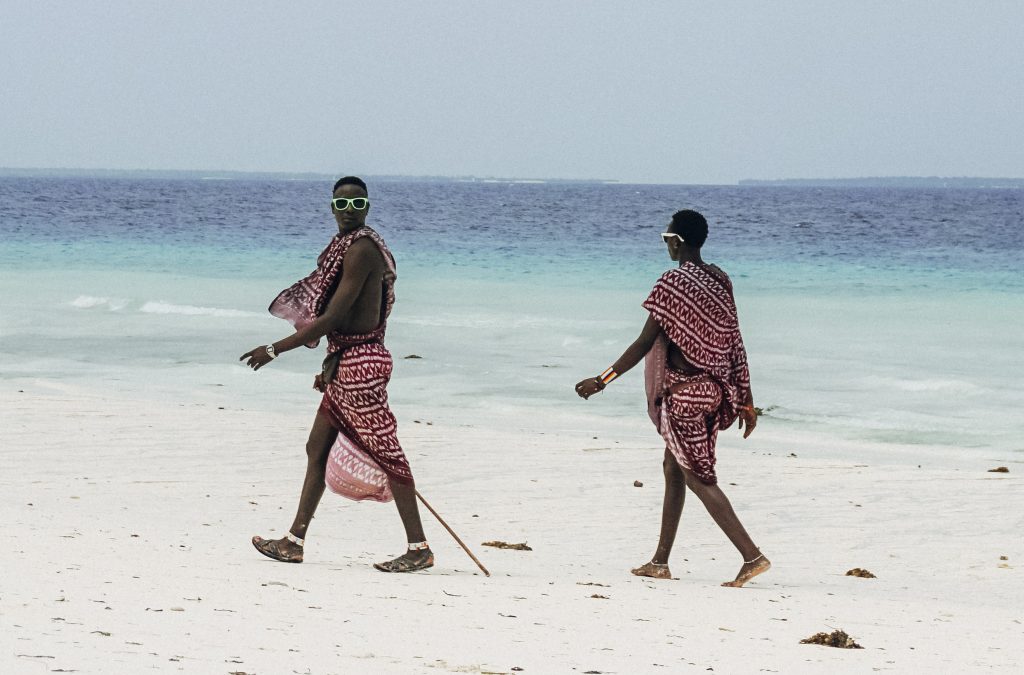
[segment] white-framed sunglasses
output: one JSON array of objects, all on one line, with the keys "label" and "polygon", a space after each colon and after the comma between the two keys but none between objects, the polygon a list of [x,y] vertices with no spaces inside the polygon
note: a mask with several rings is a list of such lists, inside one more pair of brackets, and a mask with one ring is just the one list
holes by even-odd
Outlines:
[{"label": "white-framed sunglasses", "polygon": [[674,238],[678,240],[681,244],[685,244],[685,241],[682,236],[676,233],[662,232],[661,236],[665,242],[667,242]]}]

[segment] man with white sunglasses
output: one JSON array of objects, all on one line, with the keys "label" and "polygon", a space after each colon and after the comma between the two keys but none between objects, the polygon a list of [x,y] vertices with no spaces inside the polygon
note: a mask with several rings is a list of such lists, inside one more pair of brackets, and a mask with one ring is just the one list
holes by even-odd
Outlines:
[{"label": "man with white sunglasses", "polygon": [[742,556],[743,564],[735,578],[722,586],[739,587],[770,568],[770,562],[751,540],[717,482],[715,448],[717,433],[737,419],[746,439],[756,426],[747,359],[739,327],[731,280],[720,268],[704,262],[700,252],[709,232],[705,217],[693,210],[675,212],[666,232],[662,233],[672,260],[680,264],[662,276],[643,305],[650,313],[641,334],[613,365],[598,376],[581,380],[576,386],[577,395],[585,399],[603,390],[607,385],[645,358],[649,415],[666,443],[663,465],[666,483],[659,543],[652,560],[632,570],[633,575],[665,579],[671,578],[668,562],[681,515],[687,486],[696,494]]}]

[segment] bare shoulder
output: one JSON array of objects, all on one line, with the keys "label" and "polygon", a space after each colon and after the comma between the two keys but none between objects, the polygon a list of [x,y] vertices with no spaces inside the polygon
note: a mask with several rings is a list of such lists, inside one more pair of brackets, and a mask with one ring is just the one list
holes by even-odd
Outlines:
[{"label": "bare shoulder", "polygon": [[375,266],[384,264],[384,260],[382,252],[375,242],[369,236],[363,236],[352,243],[345,255],[347,263],[370,265]]}]

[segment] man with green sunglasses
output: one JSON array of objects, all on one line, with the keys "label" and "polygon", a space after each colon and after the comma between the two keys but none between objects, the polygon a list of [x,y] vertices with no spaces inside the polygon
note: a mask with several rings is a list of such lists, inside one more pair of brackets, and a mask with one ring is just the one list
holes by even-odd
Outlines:
[{"label": "man with green sunglasses", "polygon": [[393,560],[373,565],[383,572],[411,572],[432,567],[435,559],[425,539],[417,505],[414,479],[396,434],[396,421],[388,405],[386,388],[393,368],[392,356],[383,343],[387,319],[394,302],[395,260],[380,235],[365,225],[370,203],[365,182],[351,175],[335,182],[330,206],[339,231],[318,258],[316,270],[278,295],[269,308],[271,314],[289,321],[296,329],[294,334],[269,345],[262,345],[241,356],[256,371],[284,352],[303,346],[316,347],[322,337],[328,338],[328,355],[312,386],[324,394],[306,444],[307,467],[296,516],[286,537],[270,540],[253,536],[252,543],[260,553],[280,562],[302,562],[305,535],[326,486],[352,500],[395,501],[407,534],[408,552]]}]

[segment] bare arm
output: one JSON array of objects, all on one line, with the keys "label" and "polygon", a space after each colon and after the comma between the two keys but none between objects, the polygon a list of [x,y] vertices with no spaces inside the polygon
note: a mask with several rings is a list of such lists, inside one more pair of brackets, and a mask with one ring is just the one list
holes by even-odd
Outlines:
[{"label": "bare arm", "polygon": [[[651,349],[662,330],[660,326],[653,317],[649,316],[639,336],[634,341],[622,354],[612,367],[617,374],[622,375],[637,365]],[[599,377],[592,377],[581,381],[576,386],[577,393],[584,399],[602,390],[605,385],[601,382]]]},{"label": "bare arm", "polygon": [[[363,290],[368,280],[379,275],[382,271],[383,259],[376,245],[368,237],[355,241],[345,256],[342,277],[324,312],[313,321],[290,336],[273,343],[274,351],[279,354],[316,341],[323,337],[342,324]],[[247,364],[256,371],[271,360],[264,346],[259,346],[242,355],[241,360],[249,359]]]}]

